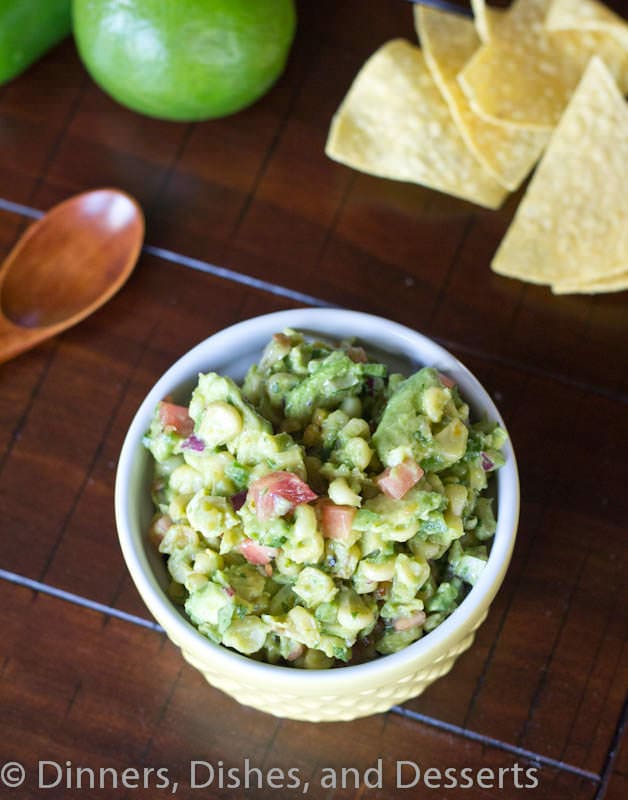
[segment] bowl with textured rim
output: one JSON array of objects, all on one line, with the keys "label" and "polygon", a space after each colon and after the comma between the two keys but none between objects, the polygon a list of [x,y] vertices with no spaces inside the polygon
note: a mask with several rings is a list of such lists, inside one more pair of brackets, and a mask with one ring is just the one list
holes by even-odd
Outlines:
[{"label": "bowl with textured rim", "polygon": [[151,498],[152,458],[142,443],[158,402],[167,396],[186,405],[200,372],[215,371],[241,382],[250,364],[257,362],[273,334],[288,328],[336,340],[353,337],[374,357],[386,362],[391,369],[409,374],[423,366],[433,366],[455,380],[475,419],[486,416],[506,427],[487,391],[460,361],[434,341],[403,325],[373,315],[339,309],[299,309],[277,312],[243,321],[216,333],[190,350],[170,367],[147,394],[129,427],[119,458],[115,490],[115,514],[120,544],[129,572],[148,609],[189,663],[201,671],[209,683],[246,705],[282,717],[311,721],[347,720],[380,712],[421,693],[429,684],[450,670],[458,656],[470,646],[505,576],[516,537],[519,508],[519,486],[516,462],[510,439],[504,447],[505,465],[494,475],[497,527],[486,566],[480,577],[458,608],[430,633],[398,652],[364,663],[325,670],[305,670],[261,662],[216,644],[201,634],[167,596],[168,579],[165,563],[146,538],[153,511]]}]

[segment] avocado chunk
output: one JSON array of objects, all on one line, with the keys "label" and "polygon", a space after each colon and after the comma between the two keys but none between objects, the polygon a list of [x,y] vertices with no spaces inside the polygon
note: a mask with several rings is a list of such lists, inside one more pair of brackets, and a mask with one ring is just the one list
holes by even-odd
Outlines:
[{"label": "avocado chunk", "polygon": [[[425,367],[399,384],[390,398],[372,438],[381,462],[390,467],[404,458],[413,458],[423,469],[437,471],[449,467],[465,455],[468,430],[460,418],[450,390],[443,386],[436,369]],[[434,422],[435,416],[431,401],[434,389],[439,389],[441,394],[447,394],[449,400],[444,408],[438,411],[439,423]]]},{"label": "avocado chunk", "polygon": [[400,383],[390,398],[379,423],[373,435],[372,440],[382,463],[389,465],[391,452],[400,447],[407,447],[412,451],[406,454],[411,455],[419,464],[427,454],[431,435],[430,421],[423,413],[422,398],[427,389],[440,385],[436,370],[429,368],[424,368]]},{"label": "avocado chunk", "polygon": [[363,389],[366,376],[374,374],[374,368],[380,365],[354,362],[344,351],[334,351],[318,362],[310,362],[313,370],[311,374],[287,393],[285,404],[285,413],[287,417],[294,419],[303,424],[309,419],[316,408],[332,409],[337,408],[346,397],[359,395]]}]

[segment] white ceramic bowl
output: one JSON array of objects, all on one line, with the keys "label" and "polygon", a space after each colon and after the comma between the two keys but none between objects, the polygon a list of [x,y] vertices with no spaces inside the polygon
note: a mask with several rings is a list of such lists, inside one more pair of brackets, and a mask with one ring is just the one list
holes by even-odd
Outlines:
[{"label": "white ceramic bowl", "polygon": [[436,629],[402,651],[362,664],[315,672],[261,663],[215,644],[203,637],[166,596],[167,574],[162,559],[147,541],[146,532],[153,513],[150,495],[152,459],[141,443],[157,403],[167,395],[186,404],[199,372],[214,371],[242,380],[248,367],[259,358],[271,335],[287,327],[336,338],[356,337],[372,353],[406,375],[424,365],[433,366],[454,378],[477,419],[484,414],[504,425],[498,411],[480,383],[455,357],[426,337],[406,327],[375,316],[345,310],[299,309],[265,315],[236,324],[205,340],[179,359],[158,381],[142,403],[125,438],[118,465],[115,493],[116,519],[120,543],[129,571],[147,607],[189,663],[199,669],[210,683],[245,704],[281,717],[313,721],[346,720],[383,711],[421,693],[430,683],[450,670],[457,656],[469,647],[504,577],[515,541],[519,507],[519,485],[514,453],[509,442],[505,448],[506,464],[497,472],[497,529],[486,568],[460,607]]}]

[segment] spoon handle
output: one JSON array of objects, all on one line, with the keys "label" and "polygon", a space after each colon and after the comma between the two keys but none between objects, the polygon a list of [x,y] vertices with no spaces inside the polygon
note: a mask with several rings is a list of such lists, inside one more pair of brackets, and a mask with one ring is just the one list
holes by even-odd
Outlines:
[{"label": "spoon handle", "polygon": [[468,17],[472,17],[472,13],[470,9],[461,6],[452,2],[447,2],[447,0],[406,0],[409,2],[418,5],[423,5],[434,8],[438,10],[456,13]]}]

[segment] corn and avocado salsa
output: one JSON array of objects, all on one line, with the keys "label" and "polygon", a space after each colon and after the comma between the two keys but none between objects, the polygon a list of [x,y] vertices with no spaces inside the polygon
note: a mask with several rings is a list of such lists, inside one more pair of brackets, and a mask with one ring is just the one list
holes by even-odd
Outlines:
[{"label": "corn and avocado salsa", "polygon": [[352,663],[396,652],[435,628],[457,607],[483,570],[496,524],[487,488],[492,473],[503,464],[504,430],[488,420],[471,421],[469,409],[452,379],[427,366],[408,377],[393,373],[355,344],[313,341],[297,331],[287,330],[272,337],[259,363],[251,366],[242,385],[215,373],[200,374],[187,408],[164,399],[158,406],[144,443],[155,459],[153,498],[156,510],[148,535],[167,560],[171,594],[201,633],[217,643],[267,662],[317,669]]}]

